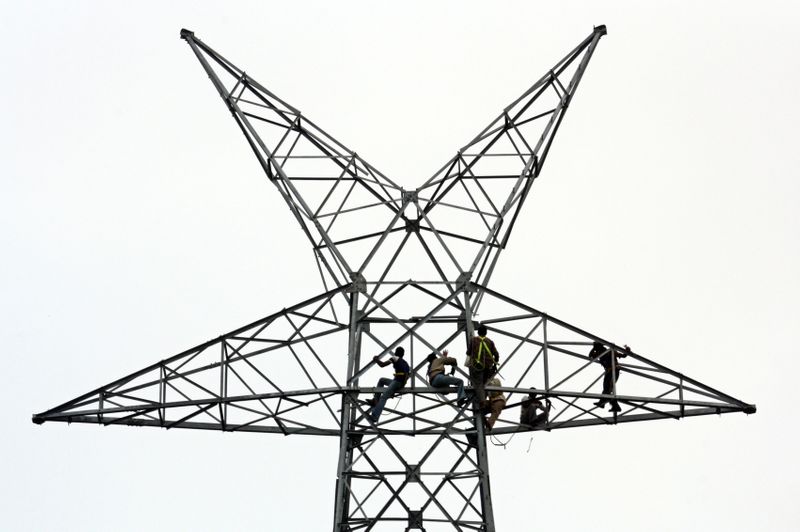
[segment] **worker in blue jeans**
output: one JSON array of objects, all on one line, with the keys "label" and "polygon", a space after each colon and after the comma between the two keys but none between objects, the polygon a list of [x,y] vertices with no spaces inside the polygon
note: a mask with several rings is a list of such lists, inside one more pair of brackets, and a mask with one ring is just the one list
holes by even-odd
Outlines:
[{"label": "worker in blue jeans", "polygon": [[390,356],[388,360],[383,361],[377,356],[373,356],[373,361],[381,367],[385,367],[392,363],[394,370],[394,374],[392,379],[380,377],[376,386],[378,388],[385,388],[380,394],[376,393],[373,398],[369,401],[372,406],[369,416],[373,423],[377,423],[387,400],[390,397],[404,386],[408,378],[410,372],[410,368],[407,362],[403,359],[404,353],[404,348],[398,346],[395,350],[394,355]]},{"label": "worker in blue jeans", "polygon": [[[436,353],[432,353],[426,358],[429,364],[428,371],[428,380],[432,387],[443,388],[453,386],[457,386],[457,402],[460,406],[466,399],[463,380],[452,376],[455,372],[457,365],[456,359],[448,356],[448,351],[444,350],[438,357]],[[449,377],[445,372],[445,366],[452,366]]]}]

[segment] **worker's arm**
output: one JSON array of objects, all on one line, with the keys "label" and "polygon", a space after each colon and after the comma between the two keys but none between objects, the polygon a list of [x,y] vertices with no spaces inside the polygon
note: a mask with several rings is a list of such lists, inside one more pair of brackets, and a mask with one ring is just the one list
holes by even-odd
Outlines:
[{"label": "worker's arm", "polygon": [[499,363],[499,353],[493,341],[491,341],[490,344],[490,348],[491,348],[495,363]]},{"label": "worker's arm", "polygon": [[381,367],[385,367],[391,364],[393,356],[383,362],[378,356],[373,356],[373,361]]}]

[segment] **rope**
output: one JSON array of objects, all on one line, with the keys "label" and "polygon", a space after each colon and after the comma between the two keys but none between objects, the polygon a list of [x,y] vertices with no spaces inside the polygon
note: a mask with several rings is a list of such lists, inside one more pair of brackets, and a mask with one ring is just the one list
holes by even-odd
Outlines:
[{"label": "rope", "polygon": [[516,434],[517,433],[512,433],[512,434],[506,442],[502,442],[498,437],[490,433],[490,440],[493,445],[498,446],[502,446],[505,450],[507,445],[509,444]]}]

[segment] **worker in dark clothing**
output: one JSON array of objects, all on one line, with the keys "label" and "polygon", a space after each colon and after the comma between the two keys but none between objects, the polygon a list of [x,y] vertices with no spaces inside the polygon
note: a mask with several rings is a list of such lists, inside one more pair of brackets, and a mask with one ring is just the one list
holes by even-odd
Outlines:
[{"label": "worker in dark clothing", "polygon": [[[618,351],[612,348],[606,348],[602,343],[595,341],[589,355],[590,359],[597,361],[603,366],[604,370],[603,388],[602,393],[606,395],[614,393],[615,384],[620,374],[620,367],[618,363],[618,358],[626,357],[631,350],[626,344],[624,347],[625,351]],[[617,400],[613,398],[609,400],[601,399],[594,404],[603,409],[607,401],[611,403],[611,412],[620,412],[621,408]]]},{"label": "worker in dark clothing", "polygon": [[[526,399],[521,402],[520,419],[520,424],[529,426],[534,428],[539,425],[546,423],[548,419],[551,406],[549,399],[544,398],[544,402],[538,395],[535,388],[531,388],[531,391]],[[540,409],[541,413],[537,414]]]},{"label": "worker in dark clothing", "polygon": [[385,388],[381,394],[376,393],[370,402],[372,405],[369,416],[374,423],[377,423],[387,400],[399,390],[404,387],[410,373],[410,368],[407,362],[403,359],[404,353],[404,348],[399,346],[395,350],[394,355],[390,356],[388,360],[383,361],[377,356],[373,356],[373,361],[381,367],[385,367],[392,363],[394,370],[394,374],[392,379],[382,377],[378,381],[376,388]]},{"label": "worker in dark clothing", "polygon": [[488,406],[486,401],[485,390],[485,385],[497,372],[497,365],[499,362],[499,355],[497,350],[493,341],[487,337],[487,327],[482,324],[478,326],[477,335],[470,340],[467,351],[467,366],[469,370],[470,382],[474,389],[477,400],[481,409]]}]

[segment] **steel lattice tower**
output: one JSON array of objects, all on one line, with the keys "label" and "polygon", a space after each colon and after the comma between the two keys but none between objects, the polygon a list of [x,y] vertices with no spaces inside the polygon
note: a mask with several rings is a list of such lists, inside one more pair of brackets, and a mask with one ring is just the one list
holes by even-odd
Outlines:
[{"label": "steel lattice tower", "polygon": [[[405,190],[188,31],[181,31],[251,147],[268,179],[275,185],[311,243],[325,292],[133,373],[32,417],[35,423],[50,421],[328,436],[339,443],[333,531],[338,532],[368,530],[495,530],[483,415],[469,404],[459,406],[449,389],[431,388],[426,378],[426,354],[461,344],[471,338],[479,316],[500,348],[504,386],[486,388],[507,394],[507,406],[493,433],[501,434],[737,412],[754,413],[755,407],[635,353],[615,366],[623,378],[610,394],[599,393],[603,370],[587,353],[599,341],[607,352],[623,350],[616,344],[490,289],[488,283],[521,209],[541,171],[554,138],[606,27],[599,26],[539,79],[418,189]],[[389,403],[378,423],[369,422],[367,399],[377,390],[370,385],[382,374],[370,355],[383,355],[403,344],[413,371],[396,404]],[[534,429],[517,421],[515,408],[534,386],[559,407],[545,424]],[[600,399],[617,399],[624,407],[620,413],[608,413],[593,404]]]}]

